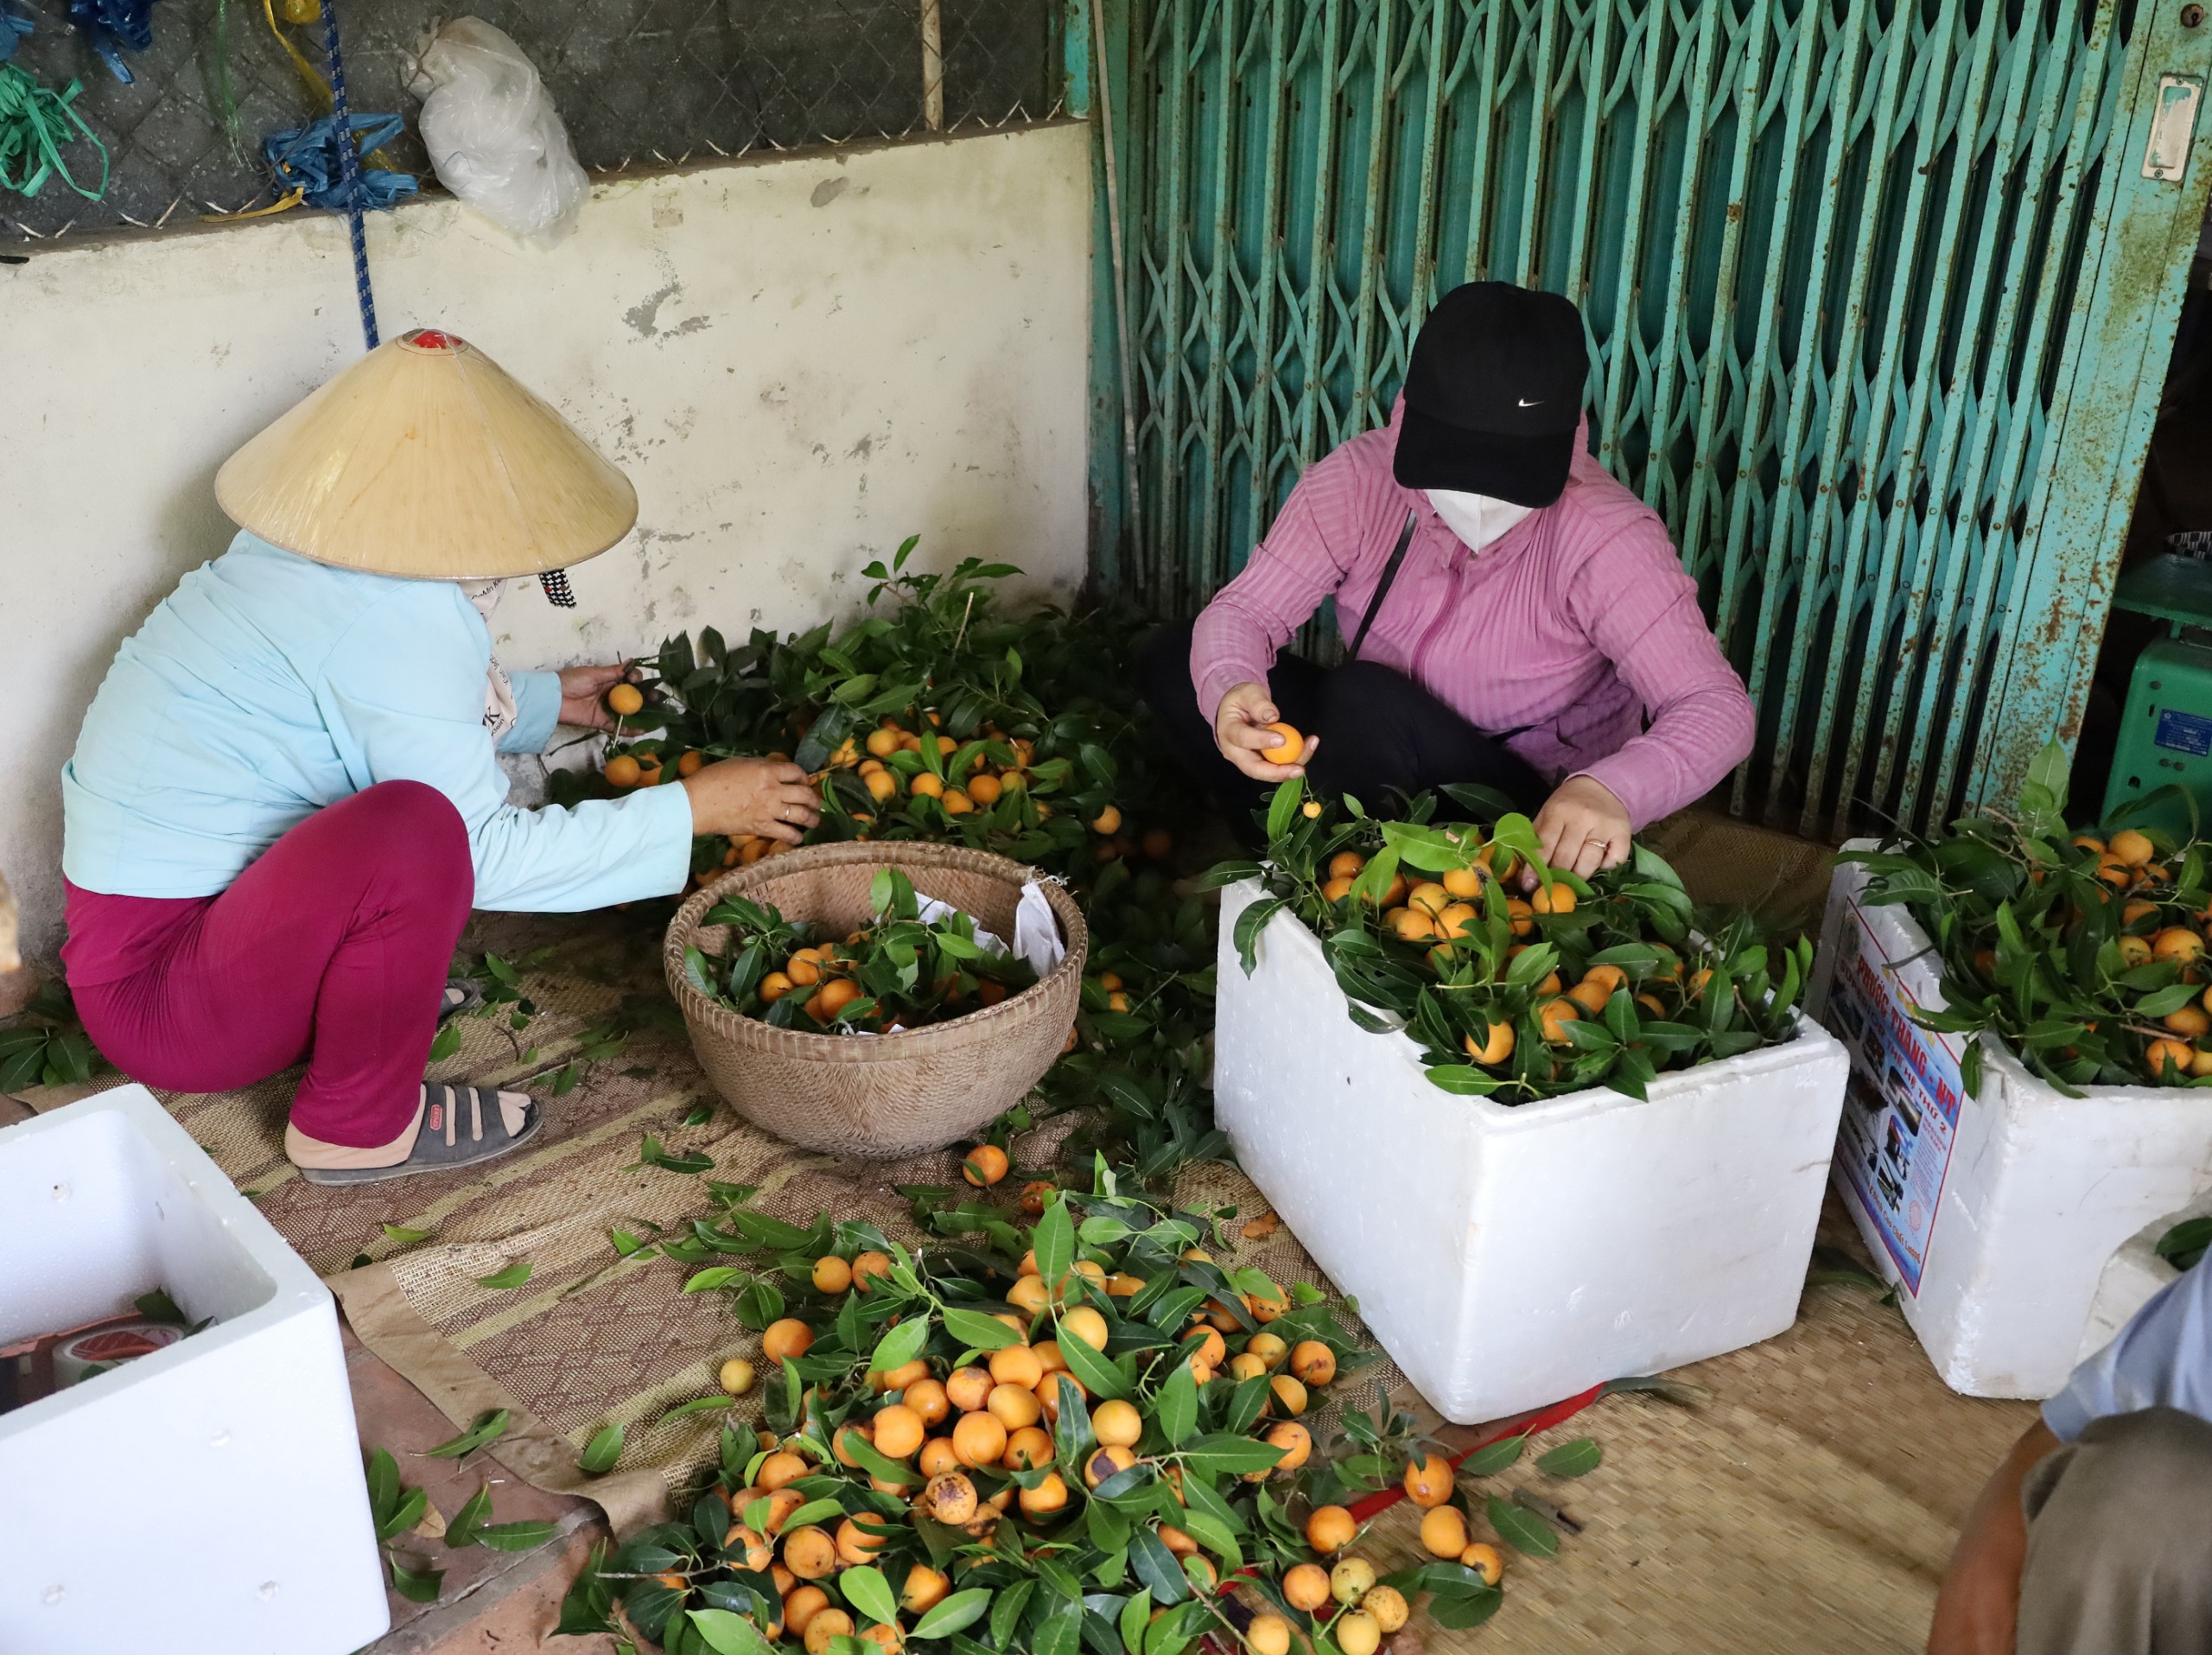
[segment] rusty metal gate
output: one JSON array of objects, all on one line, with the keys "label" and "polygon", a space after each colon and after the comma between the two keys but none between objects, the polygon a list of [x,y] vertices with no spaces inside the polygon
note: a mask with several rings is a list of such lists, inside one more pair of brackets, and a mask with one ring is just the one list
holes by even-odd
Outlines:
[{"label": "rusty metal gate", "polygon": [[[1759,748],[1732,782],[1735,811],[1822,837],[1883,817],[1923,824],[2010,788],[2044,740],[2077,727],[2208,187],[2201,96],[2212,46],[2202,6],[1885,0],[1109,0],[1069,38],[1103,47],[1118,227],[1102,223],[1094,461],[1101,576],[1160,612],[1189,613],[1239,568],[1306,464],[1387,417],[1414,328],[1439,293],[1465,279],[1503,278],[1564,292],[1582,308],[1591,353],[1588,407],[1599,457],[1663,516],[1760,712]],[[1079,106],[1100,76],[1071,65]]]}]

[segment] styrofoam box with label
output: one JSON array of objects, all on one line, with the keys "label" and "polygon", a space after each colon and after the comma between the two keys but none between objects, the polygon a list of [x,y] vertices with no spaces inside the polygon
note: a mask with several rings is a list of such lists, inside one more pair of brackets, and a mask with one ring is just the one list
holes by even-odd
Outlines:
[{"label": "styrofoam box with label", "polygon": [[1643,1102],[1604,1087],[1516,1106],[1446,1092],[1432,1083],[1409,1037],[1360,1029],[1313,933],[1286,910],[1262,929],[1249,977],[1231,941],[1236,917],[1262,890],[1250,880],[1224,892],[1214,1079],[1217,1114],[1245,1169],[1422,1395],[1449,1420],[1475,1423],[1561,1400],[1609,1379],[1672,1368],[1775,1336],[1794,1322],[1827,1179],[1847,1064],[1839,1045],[1808,1021],[1794,1041],[1659,1078]]},{"label": "styrofoam box with label", "polygon": [[2162,1227],[2212,1187],[2212,1094],[2190,1088],[2097,1086],[2074,1098],[2032,1076],[1998,1040],[1986,1040],[1980,1096],[1966,1096],[1960,1071],[1966,1038],[1923,1031],[1910,1021],[1916,1008],[1941,1009],[1940,966],[1929,938],[1903,906],[1864,906],[1865,869],[1847,862],[1834,874],[1808,1006],[1847,1046],[1853,1069],[1835,1155],[1835,1185],[1945,1384],[1968,1396],[2041,1399],[2061,1389],[2082,1354],[2098,1347],[2171,1273],[2144,1243],[2133,1267],[2115,1257],[2141,1232]]},{"label": "styrofoam box with label", "polygon": [[160,1286],[204,1331],[0,1416],[0,1650],[26,1655],[156,1647],[188,1655],[341,1655],[382,1635],[390,1620],[332,1295],[145,1089],[130,1085],[87,1098],[0,1133],[0,1346],[131,1311],[135,1297]]}]

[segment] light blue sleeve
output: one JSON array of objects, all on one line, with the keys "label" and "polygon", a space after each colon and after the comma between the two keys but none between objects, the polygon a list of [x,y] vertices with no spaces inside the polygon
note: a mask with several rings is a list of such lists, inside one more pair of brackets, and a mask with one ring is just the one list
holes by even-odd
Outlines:
[{"label": "light blue sleeve", "polygon": [[562,697],[558,673],[550,672],[512,672],[510,678],[518,713],[517,722],[498,743],[498,751],[512,754],[542,754],[550,742],[557,722]]},{"label": "light blue sleeve", "polygon": [[468,832],[476,880],[474,907],[493,910],[575,911],[675,893],[689,873],[692,823],[688,796],[678,784],[645,788],[621,799],[524,811],[508,803],[509,785],[480,719],[490,641],[480,619],[454,586],[426,582],[401,588],[359,617],[327,658],[316,691],[326,720],[357,788],[391,780],[416,780],[436,788],[454,803]]},{"label": "light blue sleeve", "polygon": [[2044,1422],[2060,1440],[2071,1442],[2096,1418],[2164,1405],[2212,1421],[2212,1253],[2150,1299],[2111,1342],[2077,1367],[2064,1390],[2043,1404]]}]

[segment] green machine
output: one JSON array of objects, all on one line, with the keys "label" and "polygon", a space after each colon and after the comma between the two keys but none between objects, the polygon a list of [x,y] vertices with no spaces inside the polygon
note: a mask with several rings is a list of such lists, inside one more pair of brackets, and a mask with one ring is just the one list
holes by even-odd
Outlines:
[{"label": "green machine", "polygon": [[[2107,817],[2123,805],[2178,783],[2195,799],[2200,823],[2212,825],[2212,563],[2168,552],[2124,576],[2115,591],[2113,607],[2164,621],[2171,632],[2145,647],[2134,668],[2102,809]],[[2188,805],[2171,797],[2147,808],[2139,819],[2183,837],[2191,830]]]}]

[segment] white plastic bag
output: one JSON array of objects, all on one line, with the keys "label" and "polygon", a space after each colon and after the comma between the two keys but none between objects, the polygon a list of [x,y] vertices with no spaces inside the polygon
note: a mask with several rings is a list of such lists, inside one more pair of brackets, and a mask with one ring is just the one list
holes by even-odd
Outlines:
[{"label": "white plastic bag", "polygon": [[442,25],[421,43],[409,90],[423,101],[418,125],[437,178],[454,194],[513,233],[553,246],[573,232],[589,186],[562,121],[534,66],[513,41],[500,30],[474,17],[463,17]]}]

